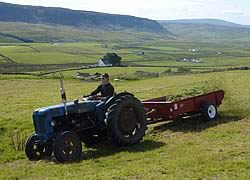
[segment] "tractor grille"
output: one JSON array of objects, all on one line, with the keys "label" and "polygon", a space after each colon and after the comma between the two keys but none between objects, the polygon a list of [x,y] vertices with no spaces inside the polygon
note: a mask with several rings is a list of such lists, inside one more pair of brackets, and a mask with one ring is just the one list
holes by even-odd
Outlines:
[{"label": "tractor grille", "polygon": [[37,134],[41,134],[45,133],[45,129],[44,118],[43,116],[39,116],[34,119],[35,121],[35,129]]}]

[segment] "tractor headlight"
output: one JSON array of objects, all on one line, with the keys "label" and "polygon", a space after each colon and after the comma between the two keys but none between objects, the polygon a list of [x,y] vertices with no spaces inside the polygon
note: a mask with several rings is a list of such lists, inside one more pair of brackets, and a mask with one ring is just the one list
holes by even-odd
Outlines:
[{"label": "tractor headlight", "polygon": [[56,124],[54,120],[53,119],[50,123],[50,125],[54,127]]}]

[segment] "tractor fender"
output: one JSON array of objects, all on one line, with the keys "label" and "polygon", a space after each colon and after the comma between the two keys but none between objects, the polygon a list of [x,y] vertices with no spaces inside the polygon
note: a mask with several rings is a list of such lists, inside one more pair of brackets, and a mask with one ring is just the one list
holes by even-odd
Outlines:
[{"label": "tractor fender", "polygon": [[118,98],[122,96],[130,96],[134,97],[134,94],[127,92],[122,92],[118,94],[116,94],[108,99],[105,103],[105,109],[109,109],[107,108],[112,104],[113,104],[114,101]]}]

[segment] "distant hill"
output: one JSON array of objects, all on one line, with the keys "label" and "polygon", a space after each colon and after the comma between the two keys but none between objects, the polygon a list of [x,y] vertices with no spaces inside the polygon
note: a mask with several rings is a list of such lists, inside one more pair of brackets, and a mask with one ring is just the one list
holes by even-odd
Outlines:
[{"label": "distant hill", "polygon": [[127,43],[137,43],[158,40],[160,39],[165,40],[174,39],[167,33],[163,33],[141,32],[127,29],[118,31],[114,30],[115,31],[109,30],[109,31],[97,28],[81,29],[69,26],[55,25],[33,24],[29,23],[17,22],[0,22],[0,42],[34,42],[49,42],[53,43],[64,42],[92,42],[111,43],[109,42],[118,43],[124,42]]},{"label": "distant hill", "polygon": [[173,20],[159,21],[169,32],[182,39],[196,41],[249,41],[250,39],[250,27],[248,26],[238,24],[229,22],[228,21],[212,19],[198,19],[194,20],[191,19],[187,20]]},{"label": "distant hill", "polygon": [[5,22],[22,22],[34,24],[59,25],[71,26],[78,28],[95,28],[109,30],[118,30],[131,29],[144,32],[165,32],[166,30],[156,21],[148,19],[124,15],[118,15],[102,13],[86,11],[73,10],[61,8],[44,7],[36,6],[30,6],[18,5],[0,2],[0,21]]},{"label": "distant hill", "polygon": [[222,26],[239,27],[244,27],[244,25],[242,25],[238,24],[223,20],[217,19],[182,19],[178,20],[162,20],[158,21],[159,23],[164,24],[188,24],[205,25],[209,25]]}]

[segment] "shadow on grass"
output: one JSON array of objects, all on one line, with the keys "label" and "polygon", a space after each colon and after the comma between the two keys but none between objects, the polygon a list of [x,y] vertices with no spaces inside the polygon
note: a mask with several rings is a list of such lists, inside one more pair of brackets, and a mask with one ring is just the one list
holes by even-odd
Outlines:
[{"label": "shadow on grass", "polygon": [[136,153],[150,151],[161,147],[165,145],[165,143],[161,142],[154,141],[150,140],[145,140],[137,144],[130,146],[116,146],[111,143],[108,141],[104,143],[97,144],[95,148],[96,149],[87,149],[87,151],[83,153],[82,160],[95,159],[99,159],[97,158],[111,156],[117,153],[121,152],[125,152]]},{"label": "shadow on grass", "polygon": [[204,121],[201,116],[196,116],[184,119],[182,118],[180,118],[174,121],[170,121],[159,125],[154,127],[153,130],[154,133],[161,132],[168,130],[175,132],[200,132],[206,129],[217,126],[221,124],[230,123],[228,122],[238,121],[242,119],[242,117],[234,116],[230,116],[222,115],[218,117],[217,120],[209,122]]},{"label": "shadow on grass", "polygon": [[145,140],[137,144],[130,146],[116,146],[113,144],[108,140],[104,141],[99,143],[92,146],[91,147],[93,148],[87,148],[83,146],[83,150],[84,152],[82,153],[80,161],[65,163],[60,162],[55,159],[56,158],[52,156],[52,157],[42,159],[42,161],[46,162],[50,163],[49,162],[53,163],[57,165],[66,164],[71,164],[80,163],[85,160],[95,160],[99,158],[104,157],[111,156],[117,153],[124,152],[137,153],[141,152],[145,152],[153,150],[161,147],[165,145],[165,143],[161,142],[154,141],[150,140]]}]

